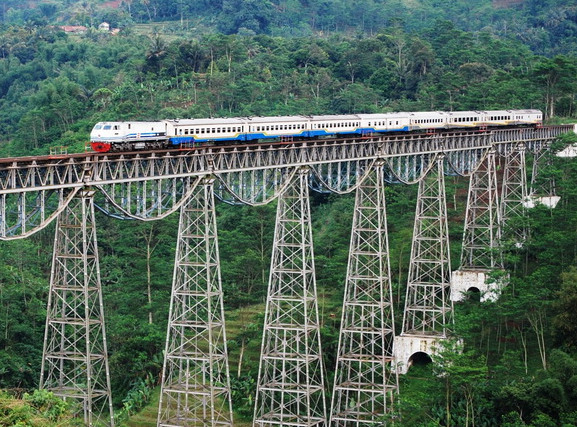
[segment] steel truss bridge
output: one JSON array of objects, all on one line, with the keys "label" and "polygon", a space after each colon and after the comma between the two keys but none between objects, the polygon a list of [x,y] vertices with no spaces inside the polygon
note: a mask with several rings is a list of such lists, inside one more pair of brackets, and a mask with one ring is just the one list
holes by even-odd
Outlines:
[{"label": "steel truss bridge", "polygon": [[[257,205],[278,200],[253,426],[379,426],[393,416],[398,395],[398,374],[405,372],[415,351],[434,351],[450,335],[453,303],[459,292],[476,286],[488,298],[496,297],[499,289],[487,288],[482,275],[503,267],[499,249],[505,237],[521,245],[527,230],[506,228],[508,219],[523,214],[533,196],[555,196],[552,181],[540,179],[539,167],[548,162],[550,143],[561,134],[572,130],[571,126],[400,135],[366,135],[362,137],[281,142],[256,145],[202,147],[185,150],[99,154],[92,153],[0,160],[0,240],[25,238],[57,220],[56,227],[40,386],[75,403],[77,414],[88,425],[114,425],[95,222],[95,207],[111,216],[149,221],[163,218],[178,210],[180,217],[158,418],[158,426],[233,426],[233,419],[214,199],[230,203]],[[334,384],[327,384],[323,366],[308,190],[356,194]],[[392,302],[384,186],[392,183],[419,184],[402,332],[396,335]],[[470,177],[460,271],[450,273],[444,177],[447,173]],[[527,185],[525,159],[527,151],[533,155],[532,183]],[[498,195],[496,158],[504,159],[503,178]],[[451,284],[456,278],[469,277],[456,288]],[[325,393],[332,387],[330,403]]]}]

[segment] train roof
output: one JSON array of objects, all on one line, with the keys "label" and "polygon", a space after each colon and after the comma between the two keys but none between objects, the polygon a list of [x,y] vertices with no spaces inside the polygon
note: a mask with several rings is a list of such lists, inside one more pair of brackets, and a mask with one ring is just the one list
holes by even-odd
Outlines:
[{"label": "train roof", "polygon": [[100,125],[104,126],[105,125],[120,125],[128,124],[149,125],[157,125],[163,122],[159,121],[104,121],[102,122],[97,122],[94,126]]},{"label": "train roof", "polygon": [[388,118],[403,118],[408,117],[409,113],[403,112],[391,112],[389,113],[378,113],[362,114],[358,114],[357,116],[362,119],[376,119],[385,117]]},{"label": "train roof", "polygon": [[310,119],[316,121],[326,121],[335,120],[339,121],[348,120],[356,120],[360,119],[360,116],[355,114],[351,114],[349,115],[320,115],[310,116]]},{"label": "train roof", "polygon": [[251,124],[258,123],[275,123],[296,122],[301,122],[308,119],[304,116],[295,115],[293,116],[262,116],[250,117],[246,120]]},{"label": "train roof", "polygon": [[168,119],[164,121],[170,123],[175,126],[199,126],[206,125],[237,124],[244,124],[246,119],[238,118],[200,118],[198,119]]}]

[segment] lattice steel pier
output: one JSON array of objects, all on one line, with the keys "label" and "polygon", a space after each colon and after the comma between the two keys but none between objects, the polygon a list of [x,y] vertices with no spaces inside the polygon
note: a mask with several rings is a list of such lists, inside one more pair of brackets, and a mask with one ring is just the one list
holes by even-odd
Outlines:
[{"label": "lattice steel pier", "polygon": [[46,389],[67,400],[72,399],[79,403],[74,409],[87,426],[114,425],[103,309],[94,213],[93,191],[82,190],[59,215],[56,230],[55,239],[41,373],[40,389]]},{"label": "lattice steel pier", "polygon": [[310,210],[308,195],[308,168],[301,168],[279,198],[277,213],[270,279],[267,301],[253,425],[261,427],[284,426],[307,427],[327,425],[324,376],[322,358],[313,251]]},{"label": "lattice steel pier", "polygon": [[213,187],[213,179],[204,178],[181,210],[169,319],[158,420],[158,426],[233,426],[228,359],[224,321],[223,298],[220,270]]},{"label": "lattice steel pier", "polygon": [[480,291],[480,301],[495,300],[500,293],[503,282],[499,281],[489,281],[489,274],[494,271],[503,269],[503,261],[501,243],[501,221],[496,169],[495,150],[491,149],[470,177],[469,187],[460,264],[460,268],[453,272],[451,283],[451,301],[459,301],[463,299],[465,293],[471,290]]},{"label": "lattice steel pier", "polygon": [[401,335],[395,338],[394,349],[401,373],[406,373],[411,363],[410,359],[416,352],[422,352],[430,356],[436,353],[443,340],[448,337],[448,328],[453,323],[452,310],[452,303],[450,299],[450,282],[451,278],[449,242],[444,177],[444,157],[440,154],[435,161],[435,164],[427,176],[419,181],[419,185],[408,281],[403,320],[403,329]]},{"label": "lattice steel pier", "polygon": [[331,410],[330,426],[357,427],[382,425],[392,410],[392,402],[398,391],[398,378],[393,355],[394,323],[386,219],[383,162],[378,162],[368,173],[361,185],[357,187],[346,282]]}]

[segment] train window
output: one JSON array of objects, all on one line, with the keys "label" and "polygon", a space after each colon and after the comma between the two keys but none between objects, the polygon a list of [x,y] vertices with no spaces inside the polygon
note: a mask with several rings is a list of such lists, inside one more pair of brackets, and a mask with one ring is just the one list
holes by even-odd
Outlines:
[{"label": "train window", "polygon": [[184,133],[186,134],[184,135],[188,135],[189,133],[189,129],[185,129]]}]

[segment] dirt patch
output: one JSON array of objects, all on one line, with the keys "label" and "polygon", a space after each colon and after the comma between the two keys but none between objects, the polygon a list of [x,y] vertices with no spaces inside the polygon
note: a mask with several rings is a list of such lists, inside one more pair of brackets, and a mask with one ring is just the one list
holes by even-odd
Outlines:
[{"label": "dirt patch", "polygon": [[110,8],[117,9],[120,7],[122,0],[112,0],[106,2],[101,5],[102,8]]}]

